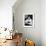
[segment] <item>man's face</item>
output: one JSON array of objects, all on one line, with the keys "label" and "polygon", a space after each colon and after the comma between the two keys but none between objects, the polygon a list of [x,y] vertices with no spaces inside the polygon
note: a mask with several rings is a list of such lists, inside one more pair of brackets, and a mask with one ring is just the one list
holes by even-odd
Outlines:
[{"label": "man's face", "polygon": [[28,21],[29,20],[32,18],[28,17]]}]

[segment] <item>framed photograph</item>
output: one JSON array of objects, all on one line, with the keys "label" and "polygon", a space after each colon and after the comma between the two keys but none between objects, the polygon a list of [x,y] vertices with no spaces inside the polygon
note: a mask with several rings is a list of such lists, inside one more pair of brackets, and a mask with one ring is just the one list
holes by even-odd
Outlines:
[{"label": "framed photograph", "polygon": [[25,27],[34,27],[34,14],[32,13],[27,13],[29,14],[24,14],[24,22],[23,20],[24,24],[23,22],[24,26]]}]

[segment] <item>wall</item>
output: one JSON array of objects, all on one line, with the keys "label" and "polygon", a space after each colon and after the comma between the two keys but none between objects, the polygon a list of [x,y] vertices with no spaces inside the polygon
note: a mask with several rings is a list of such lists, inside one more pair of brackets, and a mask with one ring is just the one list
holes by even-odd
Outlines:
[{"label": "wall", "polygon": [[46,46],[46,0],[42,0],[41,3],[41,36],[42,46]]},{"label": "wall", "polygon": [[13,4],[17,1],[15,0],[0,0],[0,27],[6,27],[10,29],[12,29],[12,8]]},{"label": "wall", "polygon": [[[29,39],[34,40],[36,45],[37,46],[41,46],[41,0],[23,0],[18,6],[17,4],[17,8],[15,4],[13,7],[13,11],[14,17],[15,23],[14,21],[15,26],[15,30],[18,30],[18,32],[22,32],[23,34],[24,39],[27,39],[25,38]],[[23,19],[24,13],[32,13],[33,12],[35,18],[34,27],[30,28],[24,28],[23,23]]]}]

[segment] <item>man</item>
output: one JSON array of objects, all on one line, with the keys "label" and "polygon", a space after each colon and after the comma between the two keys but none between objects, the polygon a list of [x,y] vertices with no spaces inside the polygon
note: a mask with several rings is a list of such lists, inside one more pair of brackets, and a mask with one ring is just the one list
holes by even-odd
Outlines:
[{"label": "man", "polygon": [[25,26],[32,26],[33,20],[33,16],[32,15],[28,15],[25,19]]}]

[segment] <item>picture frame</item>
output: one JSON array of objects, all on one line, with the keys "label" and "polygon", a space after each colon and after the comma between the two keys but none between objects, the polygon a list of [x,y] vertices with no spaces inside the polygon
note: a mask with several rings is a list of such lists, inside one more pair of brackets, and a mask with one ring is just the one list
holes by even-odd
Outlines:
[{"label": "picture frame", "polygon": [[34,13],[25,13],[23,16],[23,26],[26,27],[34,27]]}]

